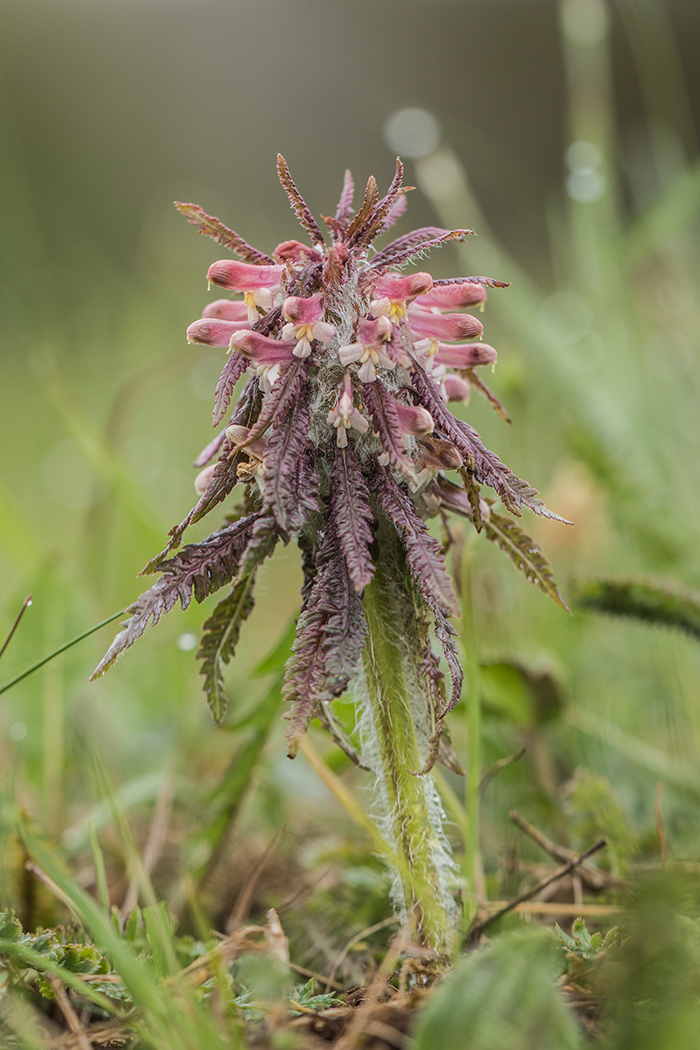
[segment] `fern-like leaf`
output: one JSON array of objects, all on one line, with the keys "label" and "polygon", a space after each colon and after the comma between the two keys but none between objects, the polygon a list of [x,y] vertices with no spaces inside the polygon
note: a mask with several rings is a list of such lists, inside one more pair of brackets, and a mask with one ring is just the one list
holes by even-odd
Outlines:
[{"label": "fern-like leaf", "polygon": [[286,415],[278,421],[269,438],[265,455],[265,506],[270,509],[280,528],[286,532],[301,528],[310,513],[318,508],[318,483],[314,466],[305,454],[309,427],[309,410],[307,389],[303,387],[297,398],[290,406]]},{"label": "fern-like leaf", "polygon": [[274,264],[275,260],[270,256],[259,251],[250,245],[234,231],[225,226],[220,220],[207,214],[202,208],[197,205],[189,203],[175,202],[176,208],[187,218],[189,222],[197,227],[201,233],[212,238],[219,244],[229,249],[248,262],[257,265],[267,265]]},{"label": "fern-like leaf", "polygon": [[335,215],[335,221],[346,230],[351,218],[354,192],[354,183],[352,175],[349,169],[346,169],[343,182],[343,186]]},{"label": "fern-like leaf", "polygon": [[551,566],[537,543],[524,531],[520,525],[509,518],[491,510],[489,517],[484,519],[483,525],[485,536],[507,555],[516,567],[527,579],[551,598],[566,611],[570,612],[555,583]]},{"label": "fern-like leaf", "polygon": [[360,597],[353,588],[340,546],[332,512],[329,508],[322,544],[316,559],[316,570],[306,605],[297,623],[297,634],[287,666],[283,694],[293,707],[288,715],[287,739],[290,758],[297,753],[299,741],[323,702],[331,700],[345,690],[360,661],[366,633],[366,626]]},{"label": "fern-like leaf", "polygon": [[373,176],[370,176],[367,183],[363,205],[357,213],[349,227],[346,239],[346,244],[349,249],[362,235],[367,225],[370,221],[378,200],[378,194],[377,183]]},{"label": "fern-like leaf", "polygon": [[225,414],[238,381],[245,372],[249,363],[248,358],[234,350],[228,358],[216,385],[212,424],[215,427],[220,423]]},{"label": "fern-like leaf", "polygon": [[311,236],[313,244],[324,244],[323,236],[311,212],[295,184],[292,178],[286,161],[282,155],[278,153],[277,162],[277,168],[280,181],[290,201],[292,208],[301,224]]},{"label": "fern-like leaf", "polygon": [[418,514],[410,497],[385,469],[377,468],[372,488],[384,510],[394,522],[405,549],[408,563],[419,591],[432,610],[449,615],[459,615],[459,605],[438,543],[430,534]]},{"label": "fern-like leaf", "polygon": [[372,528],[374,521],[370,506],[369,490],[356,456],[354,446],[349,442],[347,448],[336,448],[331,480],[331,498],[338,534],[338,538],[355,591],[360,594],[375,574],[370,552],[370,546],[372,542]]},{"label": "fern-like leaf", "polygon": [[404,443],[404,432],[401,427],[394,399],[380,380],[376,379],[373,383],[364,384],[363,396],[366,407],[370,414],[377,436],[390,463],[412,479],[415,475],[414,465],[406,451]]},{"label": "fern-like leaf", "polygon": [[501,461],[497,455],[486,447],[479,435],[469,424],[454,417],[442,401],[434,383],[421,366],[415,361],[412,377],[413,388],[420,402],[430,411],[438,430],[456,446],[464,458],[466,467],[480,483],[488,485],[496,491],[507,509],[519,517],[521,507],[526,507],[539,515],[561,521],[565,521],[546,507],[535,489],[516,475]]},{"label": "fern-like leaf", "polygon": [[229,595],[218,604],[211,617],[205,622],[197,656],[201,663],[200,673],[204,678],[204,691],[215,721],[220,723],[226,712],[228,704],[223,682],[223,665],[228,663],[233,656],[239,639],[242,626],[254,608],[253,589],[257,570],[260,564],[272,554],[279,535],[273,522],[268,517],[260,517],[254,524],[251,536],[242,557],[238,576]]},{"label": "fern-like leaf", "polygon": [[400,267],[423,256],[427,252],[434,247],[439,247],[449,241],[462,241],[467,236],[475,232],[467,229],[451,230],[446,230],[434,227],[426,227],[414,231],[397,239],[389,244],[374,257],[371,263],[372,270],[382,270],[390,267]]},{"label": "fern-like leaf", "polygon": [[140,637],[150,625],[155,625],[179,600],[183,610],[189,607],[192,597],[199,603],[233,579],[237,572],[242,558],[252,538],[260,515],[254,513],[198,543],[186,545],[177,555],[159,565],[163,576],[128,608],[130,616],[91,676],[90,681],[102,675],[128,647]]}]

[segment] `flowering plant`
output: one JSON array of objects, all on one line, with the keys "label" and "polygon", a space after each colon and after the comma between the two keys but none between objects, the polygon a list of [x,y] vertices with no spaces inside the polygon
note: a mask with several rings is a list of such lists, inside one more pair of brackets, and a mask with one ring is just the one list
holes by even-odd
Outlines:
[{"label": "flowering plant", "polygon": [[[383,198],[371,176],[360,209],[353,212],[353,180],[347,171],[335,216],[322,218],[328,232],[323,234],[279,156],[278,175],[310,243],[286,240],[267,256],[194,204],[176,205],[189,221],[240,258],[216,262],[208,269],[209,282],[243,297],[212,301],[188,330],[189,341],[229,349],[215,392],[213,423],[226,425],[196,460],[198,501],[184,520],[170,531],[167,546],[144,570],[161,578],[130,607],[131,614],[94,673],[95,678],[179,600],[183,608],[230,584],[230,590],[204,625],[199,653],[207,696],[217,721],[226,711],[222,666],[232,658],[242,625],[252,609],[255,572],[279,542],[297,541],[303,561],[302,605],[284,685],[291,757],[313,717],[319,718],[353,760],[374,771],[385,799],[387,832],[404,863],[399,865],[403,904],[425,942],[441,947],[449,904],[443,877],[450,864],[439,824],[439,805],[427,773],[437,759],[456,764],[443,734],[444,718],[459,699],[463,677],[449,617],[460,611],[441,549],[424,520],[451,511],[463,516],[506,552],[528,578],[561,604],[549,565],[536,544],[513,519],[495,510],[496,498],[482,496],[481,486],[491,488],[506,510],[519,517],[523,508],[552,517],[534,490],[487,449],[474,429],[449,411],[449,402],[467,402],[474,387],[507,419],[498,399],[477,375],[476,368],[496,362],[496,350],[481,341],[482,323],[463,308],[483,306],[488,288],[505,286],[485,276],[435,280],[426,271],[403,275],[399,269],[438,246],[471,233],[424,226],[374,251],[371,244],[403,214],[406,202],[402,163]],[[329,705],[353,680],[368,712],[360,718],[362,746],[359,754],[333,718]],[[228,498],[235,488],[243,497],[219,530],[203,541],[179,548],[186,529]],[[451,681],[449,689],[431,643],[431,632],[441,644]],[[226,419],[237,382],[249,374],[232,415]]]}]

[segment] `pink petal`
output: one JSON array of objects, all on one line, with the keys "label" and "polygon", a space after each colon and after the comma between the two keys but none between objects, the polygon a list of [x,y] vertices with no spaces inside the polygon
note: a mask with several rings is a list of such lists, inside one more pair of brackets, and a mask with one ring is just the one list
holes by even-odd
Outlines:
[{"label": "pink petal", "polygon": [[302,297],[292,296],[285,299],[282,308],[282,315],[286,321],[299,325],[312,325],[323,318],[323,308],[320,295],[308,297]]}]

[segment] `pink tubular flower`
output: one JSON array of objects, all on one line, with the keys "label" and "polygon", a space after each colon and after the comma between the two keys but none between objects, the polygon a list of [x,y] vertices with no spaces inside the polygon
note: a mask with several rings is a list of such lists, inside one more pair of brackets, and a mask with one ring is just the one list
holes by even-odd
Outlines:
[{"label": "pink tubular flower", "polygon": [[239,321],[219,320],[212,318],[202,318],[192,323],[188,328],[186,334],[188,342],[203,344],[215,347],[229,347],[233,335],[237,332],[248,329],[247,321]]},{"label": "pink tubular flower", "polygon": [[248,311],[248,320],[251,325],[259,319],[257,307],[260,307],[264,312],[268,312],[273,308],[275,296],[282,290],[282,279],[285,269],[284,265],[259,265],[229,260],[222,260],[211,265],[208,271],[207,278],[210,283],[229,289],[244,293],[244,302]]},{"label": "pink tubular flower", "polygon": [[347,372],[345,377],[334,406],[328,414],[327,423],[335,428],[337,433],[336,439],[337,447],[346,448],[348,444],[347,431],[352,428],[360,434],[365,434],[369,428],[369,421],[355,408],[351,376]]},{"label": "pink tubular flower", "polygon": [[202,312],[202,318],[211,318],[230,321],[248,321],[248,309],[243,301],[236,301],[228,299],[219,299],[205,306]]},{"label": "pink tubular flower", "polygon": [[283,366],[288,365],[292,359],[295,344],[290,341],[284,341],[275,339],[250,330],[241,330],[232,335],[230,345],[232,350],[236,350],[251,360],[254,369],[260,378],[261,389],[268,393],[282,372]]},{"label": "pink tubular flower", "polygon": [[321,256],[316,250],[296,240],[281,242],[274,250],[273,255],[276,260],[281,263],[288,262],[304,264],[310,261],[321,262]]},{"label": "pink tubular flower", "polygon": [[420,272],[405,277],[400,275],[390,274],[381,277],[374,285],[374,297],[371,303],[372,312],[376,318],[381,315],[388,315],[393,322],[398,323],[407,316],[407,304],[417,296],[426,293],[433,285],[431,274]]},{"label": "pink tubular flower", "polygon": [[450,344],[439,342],[437,351],[434,356],[435,363],[449,368],[462,369],[470,369],[480,365],[495,364],[497,357],[497,351],[491,346],[484,343],[458,344]]},{"label": "pink tubular flower", "polygon": [[297,343],[293,353],[295,357],[306,358],[311,354],[311,344],[314,339],[324,345],[329,345],[336,333],[335,326],[322,320],[324,313],[320,295],[305,298],[296,296],[286,298],[282,305],[282,317],[288,322],[282,329],[282,338],[286,340],[296,339]]},{"label": "pink tubular flower", "polygon": [[357,329],[358,342],[338,348],[338,354],[341,364],[346,368],[350,363],[359,362],[361,367],[358,371],[358,376],[362,383],[374,382],[377,378],[376,365],[392,370],[396,363],[387,353],[385,346],[393,337],[393,325],[387,316],[381,316],[375,319],[364,319],[359,322]]},{"label": "pink tubular flower", "polygon": [[471,392],[471,385],[467,380],[456,374],[446,374],[442,383],[442,392],[447,402],[460,402],[466,405],[469,403]]},{"label": "pink tubular flower", "polygon": [[476,305],[481,305],[486,301],[487,295],[486,289],[482,284],[473,282],[461,282],[443,285],[434,284],[430,291],[414,300],[415,305],[425,309],[437,308],[442,309],[451,309]]},{"label": "pink tubular flower", "polygon": [[482,336],[484,326],[475,317],[467,313],[444,313],[423,310],[412,304],[408,310],[408,325],[412,334],[420,339],[426,337],[436,340],[452,340],[469,339]]}]

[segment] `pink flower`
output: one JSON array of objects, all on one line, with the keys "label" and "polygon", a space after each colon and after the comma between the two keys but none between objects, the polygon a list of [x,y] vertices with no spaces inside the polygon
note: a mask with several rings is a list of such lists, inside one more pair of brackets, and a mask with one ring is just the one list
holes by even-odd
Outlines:
[{"label": "pink flower", "polygon": [[207,276],[209,282],[222,287],[244,293],[244,302],[248,310],[249,325],[254,323],[259,319],[258,306],[266,313],[273,309],[275,296],[281,291],[283,274],[285,270],[284,265],[259,265],[231,260],[223,260],[210,265]]},{"label": "pink flower", "polygon": [[379,278],[374,285],[374,297],[371,303],[372,312],[375,317],[386,315],[396,324],[407,316],[407,303],[419,295],[425,293],[433,286],[433,279],[429,273],[420,272],[407,276],[388,274]]},{"label": "pink flower", "polygon": [[468,369],[487,364],[495,364],[497,357],[497,351],[491,346],[484,343],[456,344],[450,344],[439,342],[437,351],[434,356],[435,363],[449,368],[462,369]]},{"label": "pink flower", "polygon": [[297,339],[297,344],[292,354],[302,359],[311,355],[311,343],[314,339],[324,345],[329,345],[336,333],[335,326],[322,320],[324,312],[320,294],[306,298],[294,296],[285,299],[282,308],[282,316],[288,322],[282,329],[282,338],[286,340]]},{"label": "pink flower", "polygon": [[269,392],[281,373],[284,365],[288,365],[291,361],[295,346],[294,342],[278,340],[250,330],[242,330],[233,334],[230,343],[231,349],[237,350],[252,361],[254,370],[260,378],[261,391]]},{"label": "pink flower", "polygon": [[428,308],[451,309],[481,304],[485,302],[487,296],[486,289],[482,284],[466,281],[445,285],[434,284],[430,291],[415,300],[415,305],[424,309]]},{"label": "pink flower", "polygon": [[247,321],[238,321],[220,320],[205,317],[194,322],[188,327],[186,334],[188,342],[203,344],[215,347],[229,347],[233,335],[239,331],[247,329]]},{"label": "pink flower", "polygon": [[296,240],[281,242],[274,250],[273,255],[275,259],[282,263],[289,262],[303,265],[310,261],[317,262],[321,262],[321,256],[316,250]]},{"label": "pink flower", "polygon": [[422,310],[413,303],[408,310],[408,326],[413,335],[419,338],[428,337],[434,340],[452,340],[469,339],[482,336],[484,326],[473,315],[466,313],[444,313]]},{"label": "pink flower", "polygon": [[338,353],[341,364],[345,367],[354,362],[359,362],[361,366],[357,373],[363,383],[376,381],[376,365],[392,370],[397,363],[386,353],[385,344],[391,340],[393,335],[393,325],[387,316],[381,316],[376,319],[365,318],[359,322],[357,330],[358,342],[338,348]]},{"label": "pink flower", "polygon": [[219,299],[206,306],[202,312],[202,318],[213,318],[230,321],[246,321],[248,317],[248,310],[244,302],[227,299]]},{"label": "pink flower", "polygon": [[369,427],[369,422],[354,405],[354,401],[351,377],[347,372],[334,406],[328,414],[327,423],[337,429],[336,443],[338,447],[345,448],[348,444],[347,431],[351,428],[364,435]]},{"label": "pink flower", "polygon": [[460,402],[466,405],[469,403],[471,392],[471,385],[467,380],[456,374],[446,374],[442,383],[442,392],[446,401],[451,402]]}]

